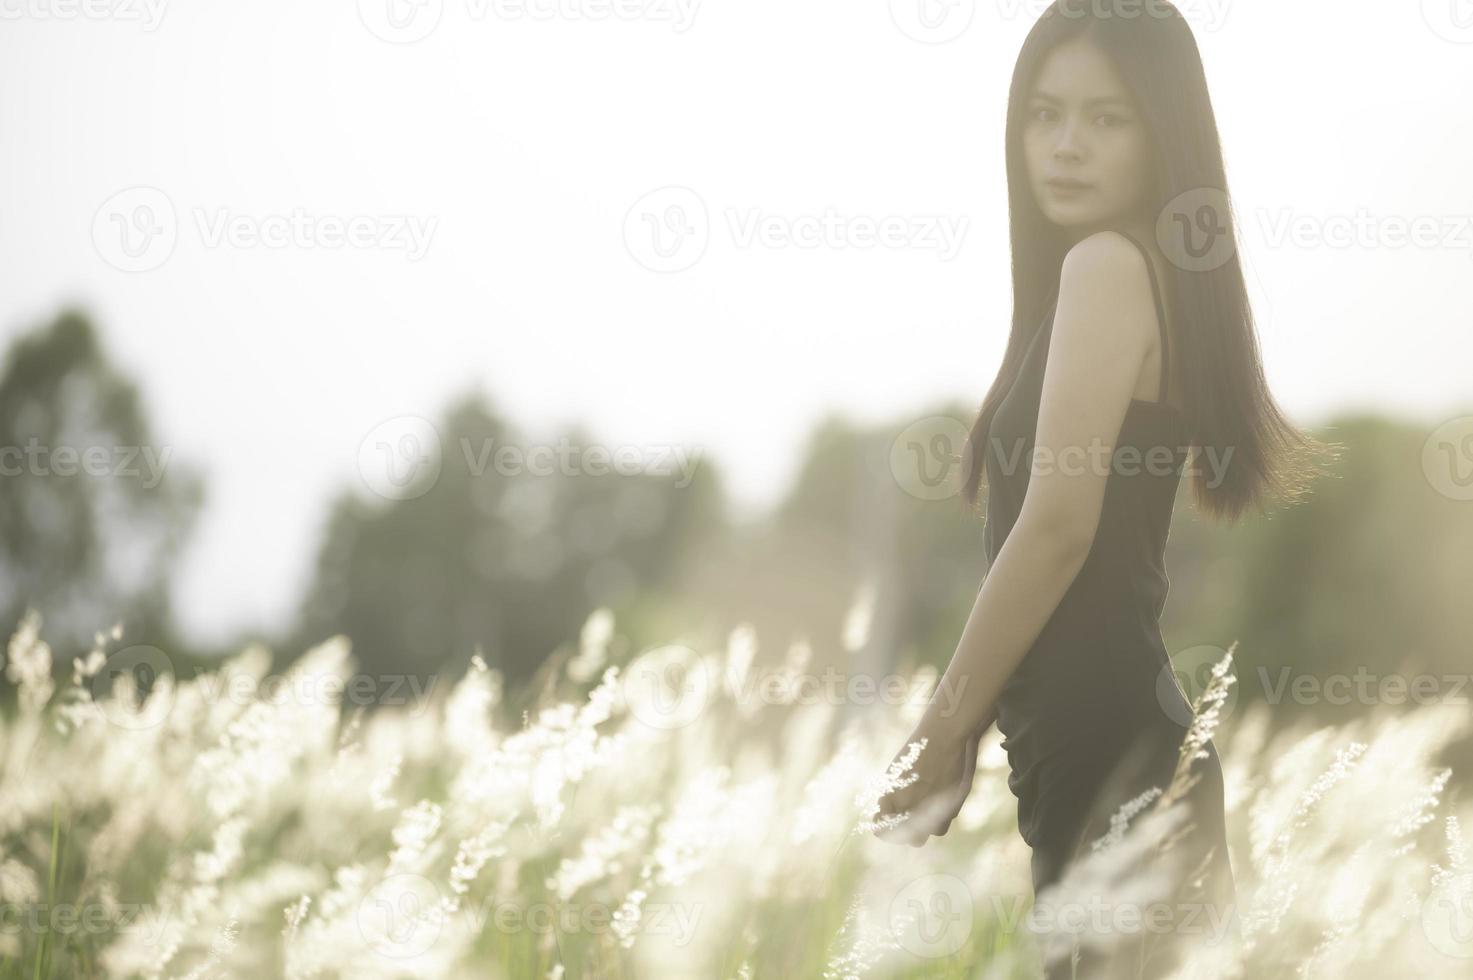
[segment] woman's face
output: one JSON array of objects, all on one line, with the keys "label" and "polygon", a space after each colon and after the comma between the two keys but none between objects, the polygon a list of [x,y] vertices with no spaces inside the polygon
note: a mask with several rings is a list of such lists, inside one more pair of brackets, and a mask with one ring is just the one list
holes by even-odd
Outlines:
[{"label": "woman's face", "polygon": [[1141,206],[1147,182],[1148,136],[1134,100],[1107,57],[1083,38],[1061,44],[1045,58],[1028,98],[1022,138],[1031,187],[1044,215],[1051,221],[1082,234],[1108,226],[1124,217],[1134,216]]}]

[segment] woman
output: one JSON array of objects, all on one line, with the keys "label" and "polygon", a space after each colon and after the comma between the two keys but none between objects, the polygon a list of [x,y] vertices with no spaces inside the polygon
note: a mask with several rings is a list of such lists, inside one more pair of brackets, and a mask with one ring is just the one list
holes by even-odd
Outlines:
[{"label": "woman", "polygon": [[[1192,710],[1174,676],[1158,627],[1169,584],[1162,561],[1180,475],[1189,458],[1198,508],[1231,522],[1269,498],[1298,499],[1310,484],[1312,457],[1326,448],[1295,429],[1277,408],[1265,384],[1228,210],[1222,153],[1200,58],[1188,24],[1170,4],[1060,0],[1047,9],[1027,38],[1013,74],[1006,133],[1015,305],[1005,359],[970,432],[964,498],[975,509],[985,467],[987,575],[939,691],[907,744],[927,740],[911,770],[916,780],[884,796],[879,813],[899,824],[879,836],[918,845],[946,830],[970,789],[978,739],[995,719],[1004,736],[1022,836],[1031,847],[1035,894],[1054,882],[1110,828],[1110,816],[1141,792],[1170,784]],[[1211,742],[1187,800],[1190,831],[1174,844],[1183,868],[1174,895],[1205,895],[1213,914],[1231,914],[1236,894],[1226,844],[1221,766]],[[1161,976],[1194,940],[1181,928],[1162,938],[1142,932],[1129,975]],[[1080,978],[1116,975],[1081,946]],[[1066,962],[1051,966],[1049,975],[1070,976]]]}]

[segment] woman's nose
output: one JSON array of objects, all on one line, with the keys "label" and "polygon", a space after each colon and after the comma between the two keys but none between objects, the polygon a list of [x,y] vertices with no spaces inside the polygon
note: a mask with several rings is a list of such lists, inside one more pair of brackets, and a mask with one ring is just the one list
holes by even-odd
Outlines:
[{"label": "woman's nose", "polygon": [[1071,121],[1067,121],[1060,127],[1058,139],[1054,151],[1054,157],[1061,159],[1077,159],[1080,155],[1080,149],[1077,138],[1076,124]]}]

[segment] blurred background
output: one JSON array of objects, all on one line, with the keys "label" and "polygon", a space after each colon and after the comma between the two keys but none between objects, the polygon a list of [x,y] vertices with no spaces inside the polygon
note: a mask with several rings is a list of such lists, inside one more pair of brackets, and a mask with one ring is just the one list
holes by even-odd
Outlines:
[{"label": "blurred background", "polygon": [[[0,608],[7,636],[32,606],[64,665],[114,624],[187,675],[252,642],[270,647],[278,669],[330,635],[347,634],[362,673],[454,680],[477,651],[518,690],[573,651],[591,612],[612,610],[622,656],[662,643],[710,644],[749,623],[763,659],[836,656],[857,603],[868,618],[859,662],[876,672],[947,663],[986,569],[982,521],[963,512],[950,459],[1001,362],[1011,305],[1001,127],[1014,55],[1043,4],[666,0],[337,0],[331,4],[20,0],[0,6],[4,182],[0,189],[0,447]],[[1274,702],[1276,720],[1351,714],[1387,700],[1386,678],[1435,677],[1434,702],[1466,715],[1473,572],[1473,187],[1473,139],[1464,96],[1473,82],[1473,19],[1449,2],[1275,4],[1179,3],[1196,30],[1213,89],[1264,359],[1275,394],[1300,424],[1346,450],[1308,502],[1226,528],[1206,522],[1183,489],[1171,538],[1165,636],[1187,679],[1235,642],[1239,697]]]}]

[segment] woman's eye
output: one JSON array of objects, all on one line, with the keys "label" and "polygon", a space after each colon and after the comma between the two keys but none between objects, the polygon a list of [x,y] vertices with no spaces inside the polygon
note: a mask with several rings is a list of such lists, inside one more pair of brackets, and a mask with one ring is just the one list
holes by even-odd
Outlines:
[{"label": "woman's eye", "polygon": [[1105,128],[1113,128],[1125,124],[1127,120],[1122,116],[1107,113],[1097,117],[1097,121],[1104,121]]},{"label": "woman's eye", "polygon": [[1050,121],[1053,115],[1053,111],[1049,108],[1045,107],[1037,107],[1032,112],[1032,117],[1035,121],[1044,122]]}]

